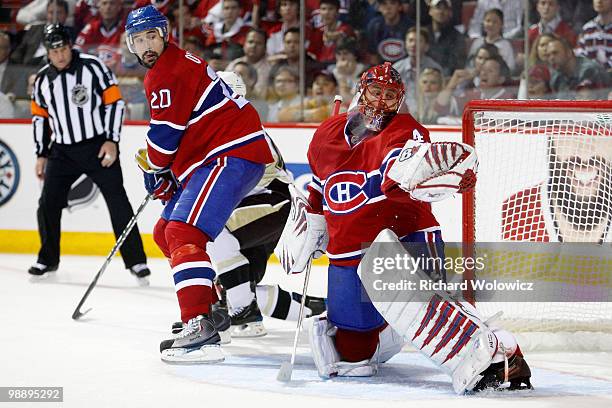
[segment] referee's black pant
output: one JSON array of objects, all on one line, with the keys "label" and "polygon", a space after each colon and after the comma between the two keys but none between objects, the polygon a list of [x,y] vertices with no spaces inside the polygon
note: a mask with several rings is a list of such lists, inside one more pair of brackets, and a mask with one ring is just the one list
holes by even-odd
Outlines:
[{"label": "referee's black pant", "polygon": [[[38,257],[38,262],[45,265],[51,266],[59,264],[60,251],[61,217],[62,211],[67,205],[68,194],[71,186],[82,173],[88,175],[99,188],[107,204],[115,236],[118,238],[133,215],[133,210],[123,186],[123,178],[119,158],[108,168],[102,167],[101,160],[97,156],[101,147],[105,140],[101,138],[97,138],[72,145],[53,144],[47,162],[43,188],[40,199],[37,214],[41,246]],[[126,268],[147,262],[138,228],[135,226],[122,245],[121,252]]]}]

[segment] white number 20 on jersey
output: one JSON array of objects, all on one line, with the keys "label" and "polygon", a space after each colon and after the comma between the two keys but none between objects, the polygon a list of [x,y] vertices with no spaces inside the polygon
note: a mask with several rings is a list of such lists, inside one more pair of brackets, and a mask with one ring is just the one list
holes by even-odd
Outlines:
[{"label": "white number 20 on jersey", "polygon": [[171,103],[170,89],[161,89],[158,93],[154,91],[151,94],[151,98],[150,105],[152,109],[166,108],[170,106],[172,102]]}]

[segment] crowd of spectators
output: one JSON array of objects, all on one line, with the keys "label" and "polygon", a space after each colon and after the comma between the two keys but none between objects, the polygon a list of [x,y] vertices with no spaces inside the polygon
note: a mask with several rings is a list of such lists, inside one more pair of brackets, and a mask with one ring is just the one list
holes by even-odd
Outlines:
[{"label": "crowd of spectators", "polygon": [[[216,70],[230,70],[240,74],[247,85],[247,98],[252,101],[265,122],[321,121],[330,115],[334,94],[342,94],[346,110],[355,94],[361,73],[374,64],[389,60],[400,73],[406,85],[406,109],[424,123],[457,123],[466,102],[475,98],[498,99],[514,98],[561,99],[607,99],[612,81],[612,0],[529,0],[529,21],[524,21],[525,3],[519,0],[305,0],[305,44],[300,43],[300,0],[183,0],[182,5],[176,0],[34,0],[30,2],[13,0],[14,13],[1,13],[0,34],[0,118],[27,117],[32,76],[45,64],[46,53],[42,43],[43,28],[47,23],[59,22],[70,27],[76,49],[98,56],[118,77],[127,108],[126,119],[148,120],[148,111],[142,85],[144,70],[125,45],[124,20],[130,9],[152,4],[168,17],[171,27],[171,38],[193,54],[203,57]],[[300,50],[306,51],[305,70],[300,72]],[[301,98],[299,83],[304,78],[306,94]],[[528,38],[529,53],[525,54],[524,38]],[[420,31],[415,25],[418,18],[421,25]]]}]

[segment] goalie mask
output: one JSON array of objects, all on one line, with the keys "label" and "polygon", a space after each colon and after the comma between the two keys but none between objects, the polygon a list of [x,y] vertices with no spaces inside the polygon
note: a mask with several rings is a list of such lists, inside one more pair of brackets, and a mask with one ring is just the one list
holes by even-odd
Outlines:
[{"label": "goalie mask", "polygon": [[362,74],[360,81],[359,95],[357,105],[358,110],[363,116],[365,126],[368,130],[379,133],[398,112],[403,104],[405,92],[405,88],[399,73],[393,68],[390,62],[385,62],[384,64],[378,65],[371,68]]}]

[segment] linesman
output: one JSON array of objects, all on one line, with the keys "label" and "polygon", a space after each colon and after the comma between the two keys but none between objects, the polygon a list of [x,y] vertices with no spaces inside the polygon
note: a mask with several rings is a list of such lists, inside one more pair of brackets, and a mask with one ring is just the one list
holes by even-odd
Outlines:
[{"label": "linesman", "polygon": [[[37,214],[41,246],[37,262],[28,270],[31,275],[41,276],[58,269],[60,250],[60,223],[62,210],[67,204],[67,198],[71,185],[84,172],[97,184],[108,206],[115,236],[119,236],[133,215],[133,211],[124,188],[118,148],[123,116],[124,104],[114,74],[96,57],[73,50],[68,31],[61,24],[52,24],[45,27],[44,40],[49,63],[38,72],[33,89],[31,108],[37,159],[35,169],[37,177],[44,181]],[[124,242],[121,252],[126,268],[139,279],[139,283],[147,284],[150,273],[138,230],[136,226]]]}]

